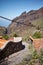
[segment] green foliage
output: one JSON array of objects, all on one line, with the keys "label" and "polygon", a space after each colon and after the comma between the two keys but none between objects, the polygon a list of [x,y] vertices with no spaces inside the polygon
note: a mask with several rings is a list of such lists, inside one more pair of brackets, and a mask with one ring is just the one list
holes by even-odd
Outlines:
[{"label": "green foliage", "polygon": [[36,32],[33,34],[33,38],[41,38],[41,33],[40,32]]},{"label": "green foliage", "polygon": [[43,51],[41,51],[39,55],[36,51],[37,50],[35,50],[32,55],[32,57],[30,61],[29,60],[28,65],[36,65],[34,64],[39,63],[41,65],[43,65]]},{"label": "green foliage", "polygon": [[36,65],[38,62],[39,64],[38,65],[41,64],[39,65],[43,65],[43,50],[41,50],[39,54],[38,54],[36,50],[34,50],[32,54],[28,56],[24,59],[22,59],[24,60],[20,63],[16,65]]},{"label": "green foliage", "polygon": [[5,34],[4,36],[3,34],[3,38],[7,40],[9,39],[9,36]]},{"label": "green foliage", "polygon": [[35,20],[31,23],[34,25],[39,28],[36,29],[43,29],[43,18],[40,18]]},{"label": "green foliage", "polygon": [[29,35],[27,34],[23,37],[23,41],[26,41],[26,43],[29,39]]},{"label": "green foliage", "polygon": [[43,65],[43,49],[41,49],[39,56],[39,61],[41,65]]},{"label": "green foliage", "polygon": [[17,37],[19,36],[15,33],[13,33],[13,37]]}]

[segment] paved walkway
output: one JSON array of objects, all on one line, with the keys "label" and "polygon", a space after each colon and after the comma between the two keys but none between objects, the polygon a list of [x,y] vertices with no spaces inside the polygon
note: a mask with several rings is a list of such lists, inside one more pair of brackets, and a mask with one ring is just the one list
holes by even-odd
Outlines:
[{"label": "paved walkway", "polygon": [[[14,65],[20,63],[23,59],[23,58],[27,57],[25,56],[29,54],[29,49],[28,48],[29,44],[25,42],[22,42],[23,45],[25,45],[25,48],[22,50],[11,55],[9,57],[7,61],[8,63],[8,65]],[[5,64],[4,63],[4,65],[5,65]]]},{"label": "paved walkway", "polygon": [[18,52],[13,54],[10,56],[9,57],[8,62],[9,60],[9,65],[12,65],[20,63],[23,59],[24,57],[25,59],[25,56],[29,54],[28,44],[29,46],[29,44],[25,42],[21,43],[26,46],[25,47],[23,50],[22,50]]}]

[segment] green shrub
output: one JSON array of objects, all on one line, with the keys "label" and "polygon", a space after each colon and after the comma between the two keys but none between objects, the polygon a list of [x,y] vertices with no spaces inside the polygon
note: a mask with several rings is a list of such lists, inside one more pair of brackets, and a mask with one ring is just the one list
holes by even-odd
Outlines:
[{"label": "green shrub", "polygon": [[33,34],[33,38],[41,38],[41,33],[40,32],[36,32]]},{"label": "green shrub", "polygon": [[32,55],[33,59],[38,59],[38,55],[36,50],[35,49]]},{"label": "green shrub", "polygon": [[17,37],[19,36],[15,33],[13,33],[13,37]]},{"label": "green shrub", "polygon": [[36,63],[40,63],[37,65],[41,64],[39,65],[43,65],[43,50],[40,50],[42,51],[38,54],[36,50],[34,50],[32,54],[23,59],[24,60],[20,63],[16,65],[36,65]]},{"label": "green shrub", "polygon": [[3,38],[7,40],[9,39],[9,36],[7,35],[3,35]]},{"label": "green shrub", "polygon": [[43,65],[43,49],[41,49],[40,52],[39,57],[39,61],[41,65]]},{"label": "green shrub", "polygon": [[43,65],[43,50],[40,50],[42,51],[38,54],[36,50],[35,50],[32,55],[32,59],[29,61],[29,65],[35,65],[38,61],[40,65]]}]

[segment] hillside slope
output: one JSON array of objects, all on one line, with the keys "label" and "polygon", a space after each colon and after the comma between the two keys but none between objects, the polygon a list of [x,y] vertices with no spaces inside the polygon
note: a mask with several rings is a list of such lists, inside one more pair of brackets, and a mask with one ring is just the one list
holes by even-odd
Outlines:
[{"label": "hillside slope", "polygon": [[0,26],[0,35],[8,34],[7,33],[7,29],[4,27]]},{"label": "hillside slope", "polygon": [[42,18],[35,20],[31,23],[34,25],[37,27],[38,27],[43,30],[43,18]]},{"label": "hillside slope", "polygon": [[[25,30],[27,34],[27,31],[29,31],[30,30],[30,33],[31,31],[33,32],[32,30],[35,29],[35,31],[37,26],[41,26],[41,28],[43,29],[42,27],[43,27],[43,7],[37,10],[32,10],[28,12],[24,12],[19,16],[13,19],[10,25],[8,26],[8,34],[10,34],[16,32],[17,34],[20,34],[21,36],[24,36]],[[14,23],[17,22],[17,23]],[[34,25],[36,25],[34,26]],[[25,25],[24,25],[25,24]],[[36,27],[35,26],[36,26]]]}]

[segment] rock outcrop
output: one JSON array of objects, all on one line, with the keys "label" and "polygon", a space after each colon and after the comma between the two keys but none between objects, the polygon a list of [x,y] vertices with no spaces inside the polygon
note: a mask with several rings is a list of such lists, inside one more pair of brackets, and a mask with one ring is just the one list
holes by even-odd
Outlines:
[{"label": "rock outcrop", "polygon": [[0,36],[4,36],[2,35],[7,34],[7,28],[0,26]]}]

